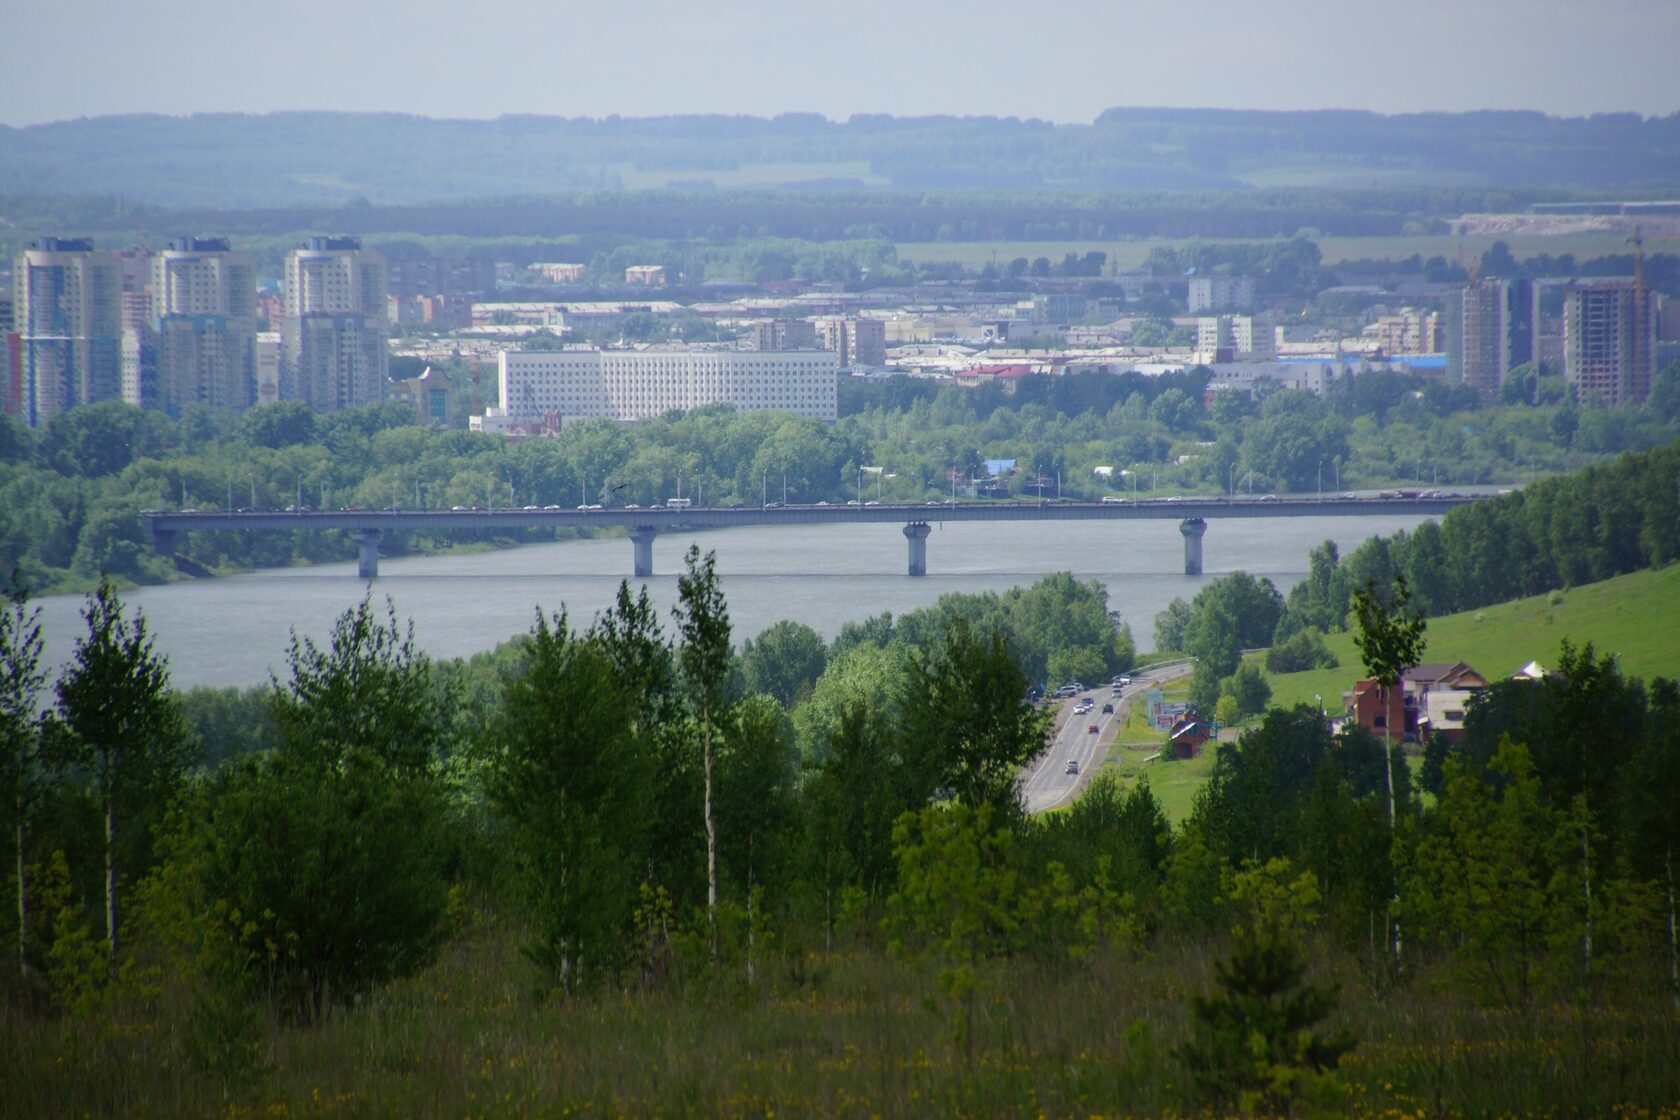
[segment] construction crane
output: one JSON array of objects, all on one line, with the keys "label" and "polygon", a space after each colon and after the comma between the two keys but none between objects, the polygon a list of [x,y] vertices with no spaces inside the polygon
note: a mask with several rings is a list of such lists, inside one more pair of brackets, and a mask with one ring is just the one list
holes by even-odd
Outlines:
[{"label": "construction crane", "polygon": [[1636,224],[1626,242],[1634,247],[1634,279],[1631,314],[1632,324],[1631,352],[1629,364],[1635,384],[1632,399],[1642,402],[1649,390],[1651,377],[1654,372],[1650,351],[1651,330],[1649,297],[1645,286],[1644,271],[1643,238],[1640,229]]},{"label": "construction crane", "polygon": [[1477,283],[1479,271],[1479,264],[1472,262],[1466,253],[1462,242],[1457,245],[1456,253],[1458,262],[1467,275],[1468,286],[1473,286]]}]

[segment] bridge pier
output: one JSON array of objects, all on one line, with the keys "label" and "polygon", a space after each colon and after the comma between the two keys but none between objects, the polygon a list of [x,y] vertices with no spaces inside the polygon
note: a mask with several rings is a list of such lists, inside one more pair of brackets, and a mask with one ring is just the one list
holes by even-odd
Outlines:
[{"label": "bridge pier", "polygon": [[173,557],[177,554],[178,540],[178,534],[172,530],[153,529],[150,535],[154,549],[161,557]]},{"label": "bridge pier", "polygon": [[357,530],[354,534],[359,544],[358,579],[370,580],[378,577],[379,546],[383,536],[383,531],[378,529]]},{"label": "bridge pier", "polygon": [[1202,540],[1207,528],[1204,518],[1196,517],[1181,521],[1180,530],[1184,538],[1184,574],[1189,575],[1201,575],[1203,570],[1203,551]]},{"label": "bridge pier", "polygon": [[642,525],[633,527],[628,534],[633,544],[633,576],[638,577],[651,577],[653,573],[652,544],[658,532],[651,526]]},{"label": "bridge pier", "polygon": [[927,571],[927,553],[926,540],[930,533],[930,526],[924,522],[914,522],[902,528],[908,543],[908,575],[912,577],[926,576]]}]

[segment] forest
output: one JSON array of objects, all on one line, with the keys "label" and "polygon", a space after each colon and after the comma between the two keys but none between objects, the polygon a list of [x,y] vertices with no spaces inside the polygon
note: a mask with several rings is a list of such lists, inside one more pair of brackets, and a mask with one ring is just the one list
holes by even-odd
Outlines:
[{"label": "forest", "polygon": [[801,190],[1236,191],[1281,175],[1314,181],[1434,183],[1445,189],[1534,191],[1568,189],[1632,192],[1670,187],[1680,176],[1680,118],[1613,114],[1564,119],[1530,111],[1384,115],[1354,111],[1274,112],[1113,108],[1086,124],[990,117],[856,115],[842,122],[800,112],[770,118],[710,116],[605,119],[511,116],[482,121],[442,120],[392,113],[283,112],[267,114],[123,115],[0,129],[0,191],[122,197],[167,205],[268,206],[415,201],[664,187],[714,190],[745,181]]},{"label": "forest", "polygon": [[[1536,1113],[1672,1116],[1680,1091],[1674,864],[1680,779],[1680,686],[1626,679],[1591,646],[1561,649],[1555,676],[1495,683],[1471,709],[1463,741],[1422,758],[1355,728],[1333,736],[1316,709],[1273,710],[1235,742],[1218,744],[1209,781],[1182,823],[1170,822],[1148,785],[1098,776],[1070,810],[1028,818],[1018,803],[1017,771],[1042,750],[1052,712],[1028,699],[1041,665],[1118,672],[1134,655],[1105,612],[1103,588],[1059,575],[1003,597],[953,597],[928,610],[853,626],[833,645],[789,622],[738,644],[710,555],[690,550],[669,620],[628,587],[592,621],[535,609],[529,633],[469,662],[432,663],[391,610],[364,598],[321,644],[296,638],[272,685],[242,693],[176,693],[140,619],[107,584],[87,596],[85,633],[58,681],[45,674],[33,608],[17,591],[0,615],[0,726],[12,889],[0,1038],[1,1115],[566,1114],[1362,1115]],[[1374,672],[1415,659],[1426,624],[1399,581],[1356,589],[1354,614]],[[1083,634],[1078,649],[1049,649],[1046,635]]]}]

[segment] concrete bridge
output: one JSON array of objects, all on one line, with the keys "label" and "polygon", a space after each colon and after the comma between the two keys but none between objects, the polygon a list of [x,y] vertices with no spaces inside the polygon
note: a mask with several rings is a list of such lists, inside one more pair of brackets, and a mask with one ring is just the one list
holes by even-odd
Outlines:
[{"label": "concrete bridge", "polygon": [[920,504],[774,505],[764,507],[537,509],[279,511],[275,512],[147,511],[140,514],[147,537],[159,553],[174,556],[182,533],[215,531],[278,532],[337,530],[349,534],[359,545],[358,578],[369,579],[378,576],[378,549],[385,532],[403,530],[443,533],[541,528],[624,528],[632,544],[634,576],[652,576],[652,542],[660,532],[753,525],[833,524],[900,525],[908,546],[908,575],[921,576],[927,573],[927,543],[931,523],[964,521],[1177,520],[1185,543],[1184,572],[1193,576],[1202,573],[1204,535],[1210,520],[1229,518],[1400,515],[1436,516],[1481,496],[1448,494],[1428,497],[1292,497],[1172,498],[1116,501],[951,501]]}]

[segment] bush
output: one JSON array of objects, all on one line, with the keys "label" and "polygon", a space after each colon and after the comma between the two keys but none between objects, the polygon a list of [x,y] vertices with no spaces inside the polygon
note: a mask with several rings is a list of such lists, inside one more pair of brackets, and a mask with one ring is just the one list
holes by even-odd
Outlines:
[{"label": "bush", "polygon": [[1309,628],[1297,632],[1285,641],[1270,648],[1266,655],[1266,670],[1275,673],[1293,673],[1313,670],[1339,668],[1339,659],[1328,649],[1321,631]]}]

